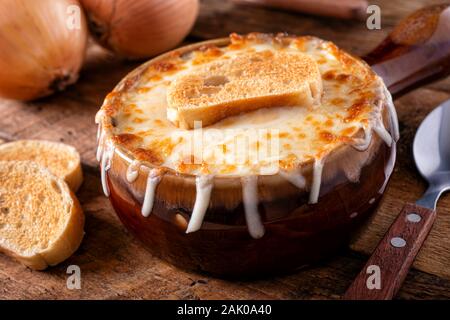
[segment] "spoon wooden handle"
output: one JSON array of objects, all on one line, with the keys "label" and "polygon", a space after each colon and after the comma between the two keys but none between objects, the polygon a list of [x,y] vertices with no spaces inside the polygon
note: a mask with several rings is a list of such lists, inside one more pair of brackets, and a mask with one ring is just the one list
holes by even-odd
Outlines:
[{"label": "spoon wooden handle", "polygon": [[367,55],[363,57],[383,79],[392,94],[397,97],[413,89],[450,74],[450,4],[430,6],[417,11],[400,22],[382,43]]},{"label": "spoon wooden handle", "polygon": [[344,299],[353,300],[385,300],[392,299],[398,291],[406,276],[413,261],[430,231],[436,216],[436,211],[413,204],[406,204],[384,237],[380,242],[365,266],[358,275],[343,297]]}]

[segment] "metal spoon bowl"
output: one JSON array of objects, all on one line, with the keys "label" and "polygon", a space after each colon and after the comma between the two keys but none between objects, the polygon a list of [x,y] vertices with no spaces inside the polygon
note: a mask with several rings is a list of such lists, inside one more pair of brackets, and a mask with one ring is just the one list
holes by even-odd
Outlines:
[{"label": "metal spoon bowl", "polygon": [[450,101],[447,101],[430,113],[422,123],[419,128],[414,139],[413,150],[414,157],[418,170],[429,183],[429,187],[423,197],[416,202],[418,205],[435,210],[437,201],[443,192],[450,190]]},{"label": "metal spoon bowl", "polygon": [[420,126],[416,134],[413,147],[414,158],[418,169],[422,175],[429,183],[429,187],[423,196],[414,204],[406,204],[384,237],[380,242],[367,263],[344,295],[345,299],[365,300],[369,299],[373,300],[392,299],[400,288],[415,258],[431,229],[436,216],[436,205],[439,198],[444,192],[450,190],[450,100],[442,104],[429,114]]}]

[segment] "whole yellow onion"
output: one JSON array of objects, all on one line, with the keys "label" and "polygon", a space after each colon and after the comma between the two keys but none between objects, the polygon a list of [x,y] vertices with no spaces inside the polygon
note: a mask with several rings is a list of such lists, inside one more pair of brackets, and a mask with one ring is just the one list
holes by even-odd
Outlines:
[{"label": "whole yellow onion", "polygon": [[56,91],[62,90],[68,85],[76,81],[84,58],[87,40],[87,28],[85,18],[81,8],[77,0],[0,0],[0,96],[13,99],[24,100],[30,100],[48,95]]},{"label": "whole yellow onion", "polygon": [[198,13],[198,0],[80,0],[88,16],[90,30],[99,43],[123,57],[134,59],[144,58],[156,55],[174,47],[181,42],[193,26]]}]

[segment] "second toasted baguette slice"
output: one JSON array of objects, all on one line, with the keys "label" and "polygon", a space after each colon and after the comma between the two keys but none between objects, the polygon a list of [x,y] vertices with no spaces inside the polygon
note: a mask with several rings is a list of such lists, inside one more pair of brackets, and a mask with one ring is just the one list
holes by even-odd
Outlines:
[{"label": "second toasted baguette slice", "polygon": [[168,107],[167,112],[168,119],[178,126],[187,129],[192,129],[195,121],[201,121],[202,126],[207,126],[227,117],[262,108],[286,106],[299,106],[308,107],[319,105],[322,93],[322,82],[320,72],[316,62],[308,54],[283,52],[262,51],[244,54],[230,59],[213,62],[206,65],[198,71],[178,77],[173,81],[168,89],[167,96]]},{"label": "second toasted baguette slice", "polygon": [[83,179],[80,156],[74,147],[62,143],[40,140],[18,140],[0,145],[0,161],[10,160],[27,161],[34,161],[50,170],[55,175],[64,179],[72,191],[76,192],[82,183]]},{"label": "second toasted baguette slice", "polygon": [[0,228],[0,250],[15,258],[30,268],[41,270],[49,266],[58,264],[73,254],[79,246],[84,234],[84,215],[78,201],[63,180],[53,175],[50,171],[34,162],[28,161],[0,161]]}]

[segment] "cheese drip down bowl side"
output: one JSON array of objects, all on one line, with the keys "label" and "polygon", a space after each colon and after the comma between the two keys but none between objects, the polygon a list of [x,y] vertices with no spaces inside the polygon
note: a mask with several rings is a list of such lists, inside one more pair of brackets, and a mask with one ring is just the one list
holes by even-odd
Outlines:
[{"label": "cheese drip down bowl side", "polygon": [[[153,154],[139,147],[141,141],[132,135],[116,135],[114,131],[118,125],[115,115],[123,106],[122,97],[135,88],[152,64],[162,63],[174,56],[184,57],[201,48],[219,48],[230,45],[230,39],[219,39],[188,46],[163,55],[146,63],[125,77],[107,98],[96,119],[99,126],[99,147],[97,156],[100,162],[103,189],[108,196],[118,216],[127,229],[140,239],[151,252],[177,266],[192,270],[204,271],[218,276],[253,277],[282,272],[291,271],[333,254],[347,243],[354,230],[370,216],[383,193],[395,164],[395,144],[398,137],[398,124],[390,95],[380,79],[374,75],[378,88],[375,93],[377,97],[376,120],[364,129],[355,131],[350,140],[338,145],[323,156],[305,161],[293,169],[287,167],[275,174],[257,175],[244,174],[216,175],[181,172],[153,161]],[[271,41],[282,47],[294,39],[321,41],[310,37],[275,36],[252,34],[248,38],[256,37],[257,41]],[[355,62],[363,64],[360,60],[344,54],[345,63]]]}]

